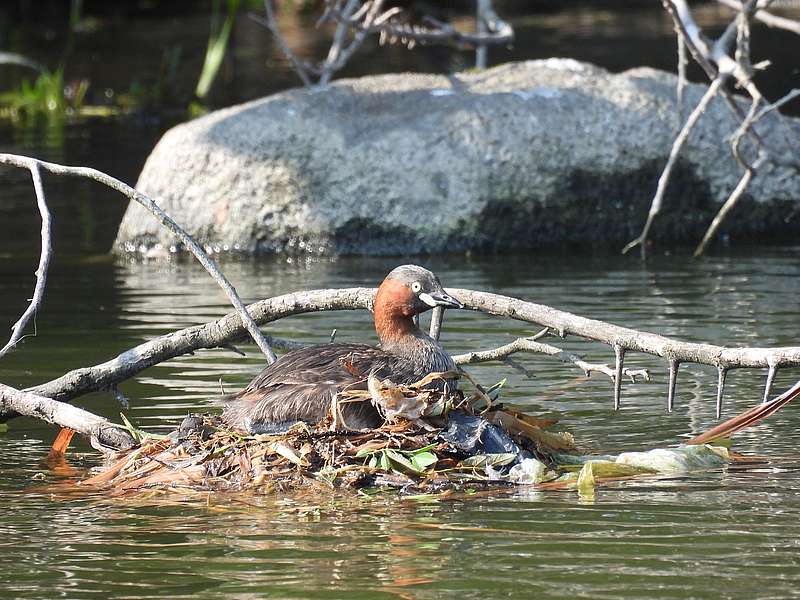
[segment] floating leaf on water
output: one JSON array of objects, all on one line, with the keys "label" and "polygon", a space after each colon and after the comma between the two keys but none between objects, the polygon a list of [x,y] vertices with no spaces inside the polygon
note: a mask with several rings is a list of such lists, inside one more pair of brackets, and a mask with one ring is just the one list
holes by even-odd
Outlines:
[{"label": "floating leaf on water", "polygon": [[594,497],[595,492],[595,485],[596,485],[593,468],[594,461],[587,461],[580,472],[577,482],[577,489],[580,496]]},{"label": "floating leaf on water", "polygon": [[645,452],[628,452],[619,455],[615,461],[619,464],[624,464],[647,468],[655,472],[667,474],[682,473],[698,470],[721,467],[730,462],[730,456],[726,447],[721,446],[699,445],[688,445],[670,449],[656,449]]},{"label": "floating leaf on water", "polygon": [[438,458],[433,452],[420,452],[412,454],[411,461],[418,472],[424,472],[429,467],[436,464],[438,462]]},{"label": "floating leaf on water", "polygon": [[592,472],[595,479],[629,477],[639,475],[658,473],[653,469],[645,466],[628,464],[602,460],[589,460],[584,465],[591,463],[592,467]]},{"label": "floating leaf on water", "polygon": [[718,438],[708,442],[706,445],[716,447],[723,447],[729,449],[732,447],[732,437],[724,437],[722,438]]}]

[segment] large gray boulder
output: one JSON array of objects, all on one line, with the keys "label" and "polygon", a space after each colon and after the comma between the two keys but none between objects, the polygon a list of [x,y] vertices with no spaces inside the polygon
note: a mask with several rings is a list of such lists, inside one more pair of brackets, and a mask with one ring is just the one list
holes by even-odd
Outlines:
[{"label": "large gray boulder", "polygon": [[[274,251],[388,254],[554,245],[569,242],[624,242],[638,234],[678,125],[674,76],[644,67],[616,74],[566,58],[501,65],[488,71],[450,76],[398,74],[337,81],[327,88],[295,89],[214,113],[176,127],[165,134],[148,159],[137,185],[199,240],[214,249],[248,252]],[[696,239],[741,177],[725,139],[737,126],[728,107],[718,98],[701,119],[682,154],[654,233],[656,238]],[[735,235],[797,233],[799,219],[786,221],[787,210],[800,199],[800,179],[779,168],[758,175],[724,231]],[[130,251],[175,245],[173,239],[139,205],[131,204],[118,231],[117,248]],[[777,154],[788,154],[790,141],[771,116],[759,123],[759,131]],[[687,107],[695,106],[705,87],[692,84],[687,91]]]}]

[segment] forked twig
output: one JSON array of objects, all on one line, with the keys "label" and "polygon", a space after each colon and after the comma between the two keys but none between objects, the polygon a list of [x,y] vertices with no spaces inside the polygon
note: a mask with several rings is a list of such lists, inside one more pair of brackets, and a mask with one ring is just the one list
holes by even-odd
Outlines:
[{"label": "forked twig", "polygon": [[[265,337],[256,324],[235,289],[219,269],[216,264],[191,236],[157,205],[152,199],[117,179],[95,169],[84,167],[71,167],[23,156],[3,153],[0,157],[0,163],[29,169],[32,173],[40,168],[56,174],[85,177],[106,185],[145,207],[160,223],[177,237],[203,266],[224,291],[235,308],[249,334],[265,355],[269,363],[275,362],[276,357]],[[38,197],[41,190],[37,190]],[[36,177],[33,182],[36,186]]]},{"label": "forked twig", "polygon": [[37,205],[41,218],[41,246],[40,259],[36,273],[36,283],[33,295],[27,308],[12,327],[12,335],[4,347],[0,349],[0,358],[11,351],[23,337],[24,329],[40,308],[46,287],[47,275],[52,252],[51,229],[51,216],[47,204],[39,166],[36,162],[25,165],[30,169],[37,201]]},{"label": "forked twig", "polygon": [[691,131],[711,101],[716,95],[725,78],[718,76],[710,85],[695,108],[689,116],[674,141],[666,164],[658,181],[657,189],[652,201],[645,224],[639,236],[630,242],[623,248],[622,253],[626,253],[637,246],[641,247],[642,255],[646,255],[646,246],[649,233],[655,217],[660,213],[665,193],[673,170],[681,150],[688,138]]}]

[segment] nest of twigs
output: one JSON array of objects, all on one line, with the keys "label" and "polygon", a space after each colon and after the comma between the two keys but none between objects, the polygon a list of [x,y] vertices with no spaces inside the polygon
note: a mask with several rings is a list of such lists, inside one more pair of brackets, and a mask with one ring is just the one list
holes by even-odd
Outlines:
[{"label": "nest of twigs", "polygon": [[[545,428],[556,422],[531,416],[492,403],[496,389],[482,390],[467,398],[460,392],[429,388],[436,379],[454,377],[454,373],[434,374],[408,387],[370,378],[366,390],[353,390],[337,398],[327,419],[313,426],[299,422],[282,433],[251,435],[226,428],[217,416],[188,416],[177,430],[162,439],[144,436],[139,447],[116,456],[101,472],[82,482],[124,493],[156,488],[206,490],[285,490],[320,481],[333,487],[365,488],[390,486],[420,493],[465,485],[514,482],[508,475],[524,456],[548,469],[555,469],[559,457],[577,453],[570,435],[546,432]],[[372,401],[386,417],[386,423],[378,429],[358,431],[343,430],[339,409],[342,402]],[[552,479],[560,475],[553,470]]]}]

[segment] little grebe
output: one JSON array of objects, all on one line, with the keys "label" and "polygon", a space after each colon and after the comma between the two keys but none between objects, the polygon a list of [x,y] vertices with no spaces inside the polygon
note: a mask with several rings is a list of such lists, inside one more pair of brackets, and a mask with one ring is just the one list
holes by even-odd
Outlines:
[{"label": "little grebe", "polygon": [[[414,320],[415,316],[436,306],[462,309],[462,304],[446,293],[436,275],[417,265],[403,265],[392,270],[379,287],[374,304],[374,323],[380,342],[380,347],[351,343],[331,343],[312,346],[290,352],[263,370],[243,391],[228,397],[222,418],[229,426],[252,432],[266,431],[300,421],[316,423],[328,414],[333,396],[344,389],[364,388],[369,374],[401,384],[413,383],[430,373],[456,369],[453,360],[438,342],[419,329]],[[371,402],[354,402],[341,404],[344,426],[353,429],[378,426],[384,421]]]}]

